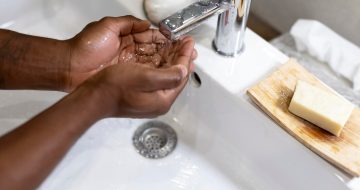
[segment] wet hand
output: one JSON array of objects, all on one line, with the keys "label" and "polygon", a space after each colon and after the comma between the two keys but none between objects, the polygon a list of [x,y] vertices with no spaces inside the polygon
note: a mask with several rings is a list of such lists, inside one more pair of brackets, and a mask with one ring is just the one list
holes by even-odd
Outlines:
[{"label": "wet hand", "polygon": [[[163,67],[169,67],[175,63],[174,59],[177,55],[181,45],[181,41],[173,42],[168,41],[158,30],[153,29],[149,29],[150,25],[148,21],[141,20],[131,16],[125,16],[123,17],[106,17],[96,22],[91,23],[84,28],[78,35],[68,41],[71,48],[70,68],[66,91],[72,91],[85,80],[107,67],[116,64],[145,64],[148,66],[156,68]],[[193,49],[190,58],[191,62],[196,58],[197,54],[195,49]],[[193,69],[192,63],[189,70]],[[186,38],[182,40],[190,40]]]},{"label": "wet hand", "polygon": [[164,67],[157,68],[157,66],[140,63],[130,64],[115,64],[107,67],[85,82],[78,89],[85,89],[92,92],[98,92],[98,99],[93,101],[98,102],[98,109],[102,110],[105,117],[117,117],[146,118],[153,117],[164,114],[168,111],[175,100],[187,82],[192,60],[193,60],[194,42],[191,38],[187,38],[178,42],[177,52],[171,55],[172,65]]}]

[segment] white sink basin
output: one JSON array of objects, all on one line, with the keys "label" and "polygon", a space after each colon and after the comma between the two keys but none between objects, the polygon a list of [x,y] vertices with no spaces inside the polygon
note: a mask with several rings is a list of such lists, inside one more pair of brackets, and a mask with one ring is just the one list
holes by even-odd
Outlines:
[{"label": "white sink basin", "polygon": [[[136,152],[132,144],[132,136],[137,127],[148,120],[108,119],[100,121],[87,131],[43,184],[39,189],[193,189],[290,189],[294,190],[313,189],[340,190],[349,188],[356,189],[356,179],[353,180],[303,146],[279,127],[253,105],[244,94],[246,88],[254,84],[287,58],[251,31],[247,31],[245,53],[237,58],[225,58],[217,55],[211,48],[211,39],[215,30],[216,17],[192,33],[196,38],[199,57],[196,62],[196,71],[203,82],[199,89],[189,84],[168,114],[156,119],[172,125],[178,136],[178,143],[176,149],[164,159],[153,160],[145,158]],[[95,0],[17,0],[11,1],[1,0],[0,12],[5,15],[0,18],[0,26],[22,32],[62,39],[71,37],[78,32],[88,23],[108,15],[116,16],[130,14],[143,18],[142,1],[109,0],[105,1]],[[53,103],[65,94],[56,92],[10,91],[0,91],[0,135],[10,130]]]}]

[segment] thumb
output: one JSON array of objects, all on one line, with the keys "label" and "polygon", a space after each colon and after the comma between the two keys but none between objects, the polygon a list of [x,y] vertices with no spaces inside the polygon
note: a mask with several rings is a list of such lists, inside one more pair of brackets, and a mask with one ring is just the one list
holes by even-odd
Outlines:
[{"label": "thumb", "polygon": [[172,89],[178,87],[187,76],[188,74],[188,68],[184,65],[176,65],[166,68],[153,68],[147,67],[147,69],[144,73],[145,78],[143,79],[145,80],[143,84],[144,84],[143,89],[144,91],[151,92],[159,90]]}]

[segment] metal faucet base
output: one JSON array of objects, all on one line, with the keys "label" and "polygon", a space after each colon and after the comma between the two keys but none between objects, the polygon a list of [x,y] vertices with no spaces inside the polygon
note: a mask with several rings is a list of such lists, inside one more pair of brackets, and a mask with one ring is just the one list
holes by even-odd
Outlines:
[{"label": "metal faucet base", "polygon": [[235,53],[227,53],[223,52],[217,48],[215,41],[214,39],[212,42],[212,47],[214,50],[214,51],[220,55],[227,57],[236,57],[241,55],[245,50],[246,48],[244,43],[243,46]]}]

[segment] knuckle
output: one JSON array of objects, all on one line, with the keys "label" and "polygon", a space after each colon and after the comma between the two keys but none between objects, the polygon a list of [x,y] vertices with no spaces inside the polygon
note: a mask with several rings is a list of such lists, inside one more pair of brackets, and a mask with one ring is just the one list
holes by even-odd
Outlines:
[{"label": "knuckle", "polygon": [[176,71],[176,73],[172,74],[170,79],[169,82],[172,87],[176,87],[178,86],[182,83],[182,79],[183,80],[181,71]]},{"label": "knuckle", "polygon": [[163,115],[169,112],[170,109],[172,104],[171,103],[171,102],[166,99],[165,99],[161,101],[163,103],[160,103],[157,110],[157,114],[159,115]]},{"label": "knuckle", "polygon": [[107,17],[103,17],[99,22],[100,22],[106,25],[111,25],[113,22],[113,18],[109,16],[105,16]]},{"label": "knuckle", "polygon": [[157,115],[164,115],[170,110],[170,106],[166,107],[162,107],[158,108],[157,113]]},{"label": "knuckle", "polygon": [[91,22],[85,25],[85,26],[80,33],[79,33],[75,36],[79,36],[77,37],[81,36],[81,34],[89,30],[91,30],[91,28],[96,27],[96,26],[98,23],[98,21],[93,21],[95,22]]},{"label": "knuckle", "polygon": [[175,75],[173,81],[174,85],[178,86],[179,85],[181,84],[182,80],[182,75],[181,71],[178,71],[177,75]]},{"label": "knuckle", "polygon": [[152,113],[148,114],[144,117],[149,119],[153,119],[157,117],[158,117],[158,115]]},{"label": "knuckle", "polygon": [[91,22],[86,25],[85,28],[88,28],[96,24],[98,22],[96,21],[92,22]]},{"label": "knuckle", "polygon": [[122,19],[129,20],[135,19],[137,18],[131,15],[126,15],[121,17],[124,18]]}]

